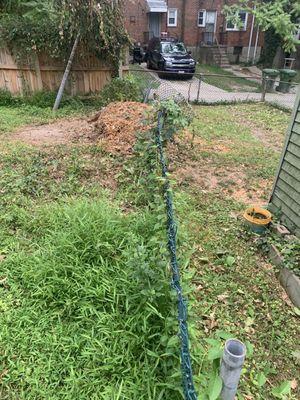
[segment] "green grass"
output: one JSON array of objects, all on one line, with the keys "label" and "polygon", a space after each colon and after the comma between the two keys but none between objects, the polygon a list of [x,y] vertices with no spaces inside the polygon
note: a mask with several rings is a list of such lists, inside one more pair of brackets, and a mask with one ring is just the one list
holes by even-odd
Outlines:
[{"label": "green grass", "polygon": [[171,376],[179,371],[176,331],[176,321],[174,317],[175,303],[171,293],[166,259],[156,241],[164,232],[155,228],[156,218],[152,212],[127,215],[120,213],[117,203],[112,205],[106,200],[92,201],[80,200],[43,208],[34,213],[22,214],[18,222],[18,240],[9,242],[8,256],[1,264],[1,277],[5,276],[5,284],[1,286],[1,348],[0,363],[2,372],[1,399],[139,399],[180,398],[180,380]]},{"label": "green grass", "polygon": [[[229,92],[250,91],[256,91],[261,92],[261,84],[247,79],[243,78],[236,77],[233,73],[220,67],[216,66],[209,65],[203,64],[197,64],[197,73],[201,73],[204,74],[204,81],[207,83]],[[222,77],[214,76],[205,76],[205,74],[210,75],[208,74],[227,75]]]},{"label": "green grass", "polygon": [[[176,301],[169,289],[170,278],[166,253],[165,214],[159,189],[154,190],[147,179],[147,165],[142,158],[113,156],[96,145],[85,146],[72,144],[41,149],[8,142],[9,131],[27,123],[46,121],[49,117],[48,111],[30,115],[11,107],[10,121],[0,146],[0,292],[1,296],[0,307],[0,397],[6,400],[21,399],[101,399],[110,400],[141,399],[149,400],[180,399],[180,370],[178,362],[178,344],[175,334]],[[240,188],[251,198],[257,196],[267,202],[281,153],[267,143],[283,142],[290,114],[260,104],[240,105],[195,107],[196,116],[191,128],[195,134],[194,149],[184,135],[175,152],[170,153],[174,184],[176,212],[179,225],[179,254],[185,292],[190,294],[190,329],[196,386],[200,400],[206,400],[213,363],[212,359],[229,336],[235,336],[247,342],[249,352],[239,391],[239,399],[273,399],[272,391],[284,381],[298,378],[298,318],[293,308],[287,304],[272,267],[235,215],[245,209],[244,199],[234,197]],[[218,180],[216,187],[207,189],[199,177],[208,175],[207,180]],[[184,178],[179,179],[178,169],[190,167]],[[299,385],[287,399],[299,399]],[[262,372],[268,379],[260,388],[259,383]],[[149,191],[154,197],[154,203],[147,204]],[[152,175],[153,181],[158,188],[160,180]],[[253,135],[258,129],[262,132],[260,139]],[[141,150],[139,157],[149,153]]]}]

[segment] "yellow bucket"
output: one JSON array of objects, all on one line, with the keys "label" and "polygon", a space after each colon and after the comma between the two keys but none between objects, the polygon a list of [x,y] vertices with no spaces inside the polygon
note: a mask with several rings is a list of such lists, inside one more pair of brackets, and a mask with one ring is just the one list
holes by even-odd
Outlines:
[{"label": "yellow bucket", "polygon": [[261,233],[264,231],[271,221],[272,219],[272,214],[267,210],[258,206],[252,206],[248,208],[247,208],[243,215],[244,219],[246,220],[248,224],[254,232]]}]

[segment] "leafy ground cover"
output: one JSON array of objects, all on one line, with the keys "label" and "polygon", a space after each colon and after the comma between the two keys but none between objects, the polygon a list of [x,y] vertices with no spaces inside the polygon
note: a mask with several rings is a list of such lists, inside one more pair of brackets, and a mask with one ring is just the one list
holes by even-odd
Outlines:
[{"label": "leafy ground cover", "polygon": [[[248,91],[261,91],[261,84],[244,78],[239,78],[231,72],[220,67],[216,66],[209,65],[203,64],[197,64],[197,72],[205,75],[205,82],[212,85],[229,92]],[[226,75],[222,77],[214,76],[209,76],[209,74]]]},{"label": "leafy ground cover", "polygon": [[[175,301],[170,292],[165,248],[164,209],[158,192],[152,189],[160,185],[147,149],[142,145],[137,148],[137,158],[108,153],[101,144],[67,143],[45,147],[9,141],[10,135],[6,132],[0,146],[0,222],[1,226],[0,269],[1,310],[0,393],[3,399],[71,399],[75,398],[132,399],[180,399],[180,373],[178,358],[178,342],[174,335]],[[267,203],[289,117],[287,113],[265,105],[195,107],[196,116],[190,128],[168,148],[179,227],[180,257],[186,292],[190,292],[190,328],[197,389],[201,400],[212,399],[215,391],[214,360],[218,360],[224,339],[235,335],[247,343],[248,353],[238,398],[249,400],[255,399],[299,398],[299,318],[277,281],[274,268],[262,255],[251,235],[246,232],[237,216],[249,202]],[[29,122],[20,117],[19,126]]]}]

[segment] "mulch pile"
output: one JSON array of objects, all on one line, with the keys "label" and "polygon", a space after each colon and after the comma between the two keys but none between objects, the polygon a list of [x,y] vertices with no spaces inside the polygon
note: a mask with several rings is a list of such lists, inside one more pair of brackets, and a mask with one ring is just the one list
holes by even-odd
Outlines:
[{"label": "mulch pile", "polygon": [[147,116],[147,112],[152,108],[148,105],[136,102],[115,102],[110,104],[98,113],[90,122],[94,124],[93,141],[97,141],[101,143],[106,150],[115,154],[131,154],[136,140],[136,136],[138,132],[143,132],[149,129],[145,122]]}]

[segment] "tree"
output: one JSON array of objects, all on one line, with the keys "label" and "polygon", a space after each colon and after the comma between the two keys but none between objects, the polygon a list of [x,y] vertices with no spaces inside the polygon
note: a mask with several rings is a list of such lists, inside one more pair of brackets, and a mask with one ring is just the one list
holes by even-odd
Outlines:
[{"label": "tree", "polygon": [[5,45],[14,50],[14,54],[21,56],[33,50],[40,51],[47,51],[50,55],[62,58],[67,58],[71,50],[78,33],[80,34],[80,47],[101,57],[104,55],[116,64],[122,47],[130,42],[124,26],[121,0],[13,0],[0,0],[0,44]]},{"label": "tree", "polygon": [[287,52],[295,51],[296,47],[300,42],[296,40],[296,34],[300,28],[300,4],[299,0],[256,0],[252,1],[248,0],[239,0],[238,3],[229,6],[225,6],[224,9],[227,19],[236,24],[241,24],[238,12],[241,11],[245,11],[255,16],[256,25],[264,32],[272,30],[281,40],[283,49]]}]

